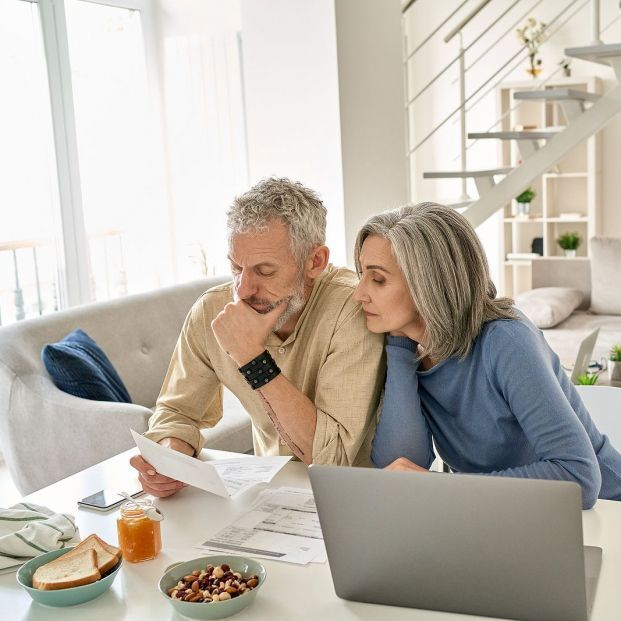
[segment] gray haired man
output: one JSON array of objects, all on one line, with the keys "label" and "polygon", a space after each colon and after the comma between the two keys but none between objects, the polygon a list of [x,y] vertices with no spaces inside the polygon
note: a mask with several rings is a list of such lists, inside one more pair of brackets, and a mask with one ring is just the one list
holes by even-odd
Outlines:
[{"label": "gray haired man", "polygon": [[[146,435],[156,442],[193,456],[203,448],[200,429],[215,426],[222,416],[221,391],[223,384],[236,395],[252,418],[255,455],[293,455],[307,464],[369,465],[370,444],[375,428],[375,413],[384,376],[383,336],[369,332],[360,306],[352,297],[358,280],[352,271],[329,265],[329,251],[325,244],[326,209],[314,191],[285,178],[266,178],[234,201],[228,213],[229,256],[234,282],[207,290],[194,305],[186,318]],[[157,473],[140,455],[130,459],[146,492],[161,497],[175,493],[183,484]]]}]

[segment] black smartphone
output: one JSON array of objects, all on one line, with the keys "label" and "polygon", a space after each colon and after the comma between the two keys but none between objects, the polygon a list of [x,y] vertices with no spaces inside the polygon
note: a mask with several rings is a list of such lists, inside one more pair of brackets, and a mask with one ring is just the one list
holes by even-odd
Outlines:
[{"label": "black smartphone", "polygon": [[[116,492],[112,492],[108,490],[101,490],[78,501],[78,506],[85,508],[103,512],[111,510],[118,507],[127,500],[123,497],[119,496]],[[145,492],[141,489],[130,494],[134,499]]]}]

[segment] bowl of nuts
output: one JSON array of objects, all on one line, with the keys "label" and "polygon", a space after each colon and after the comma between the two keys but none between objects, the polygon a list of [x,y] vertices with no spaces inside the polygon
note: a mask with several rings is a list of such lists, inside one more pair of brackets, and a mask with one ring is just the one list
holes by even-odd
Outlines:
[{"label": "bowl of nuts", "polygon": [[159,589],[162,594],[180,614],[190,618],[206,620],[218,619],[232,616],[252,603],[266,578],[266,571],[262,564],[250,558],[228,555],[216,555],[202,557],[171,566],[160,579]]}]

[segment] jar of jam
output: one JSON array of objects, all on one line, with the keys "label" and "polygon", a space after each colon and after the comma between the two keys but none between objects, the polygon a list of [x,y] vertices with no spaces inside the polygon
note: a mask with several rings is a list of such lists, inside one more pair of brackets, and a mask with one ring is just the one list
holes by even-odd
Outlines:
[{"label": "jar of jam", "polygon": [[160,522],[163,518],[162,514],[155,508],[150,500],[141,499],[129,501],[123,504],[120,509],[120,515],[117,521],[117,526],[119,545],[122,551],[124,560],[131,562],[140,562],[150,560],[156,557],[161,549],[161,535]]}]

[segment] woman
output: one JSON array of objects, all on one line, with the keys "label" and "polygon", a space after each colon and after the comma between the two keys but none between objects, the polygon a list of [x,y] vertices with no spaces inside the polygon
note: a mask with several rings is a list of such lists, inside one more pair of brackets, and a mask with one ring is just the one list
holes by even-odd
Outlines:
[{"label": "woman", "polygon": [[383,407],[372,449],[373,464],[395,470],[427,471],[434,459],[433,440],[442,459],[457,472],[574,481],[582,486],[583,507],[590,508],[598,498],[621,499],[621,456],[597,429],[560,364],[558,356],[549,348],[541,332],[512,306],[510,298],[497,298],[481,244],[469,222],[454,210],[432,203],[416,204],[370,217],[357,236],[355,258],[360,280],[355,296],[362,304],[370,332],[389,334],[386,347],[388,367]]}]

